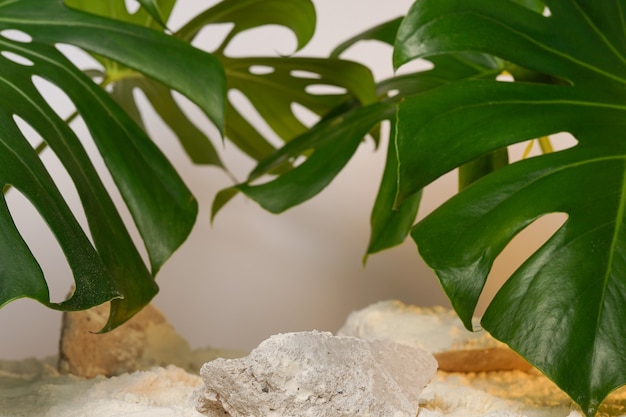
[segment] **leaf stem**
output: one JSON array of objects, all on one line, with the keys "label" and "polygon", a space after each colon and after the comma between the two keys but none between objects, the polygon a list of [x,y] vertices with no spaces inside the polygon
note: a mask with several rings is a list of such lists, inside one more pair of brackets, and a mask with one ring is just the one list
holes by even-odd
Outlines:
[{"label": "leaf stem", "polygon": [[554,152],[554,149],[550,140],[549,136],[543,136],[537,139],[537,140],[543,153],[545,154]]},{"label": "leaf stem", "polygon": [[531,139],[533,140],[530,140],[525,148],[521,158],[522,160],[527,158],[529,155],[532,149],[535,142],[535,139]]},{"label": "leaf stem", "polygon": [[543,136],[536,139],[530,140],[527,145],[522,155],[521,159],[526,159],[529,155],[536,140],[537,141],[543,154],[546,154],[554,152],[554,149],[550,140],[549,136]]}]

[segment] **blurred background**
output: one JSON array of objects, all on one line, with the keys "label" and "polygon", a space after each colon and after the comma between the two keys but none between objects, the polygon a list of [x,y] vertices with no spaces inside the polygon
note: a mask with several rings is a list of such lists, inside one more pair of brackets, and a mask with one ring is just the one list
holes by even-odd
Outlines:
[{"label": "blurred background", "polygon": [[[369,215],[379,185],[385,157],[383,143],[377,152],[371,141],[366,141],[346,168],[324,192],[310,201],[279,216],[266,213],[255,203],[239,196],[223,209],[210,225],[210,207],[216,191],[233,184],[219,169],[192,165],[168,130],[156,116],[148,129],[157,143],[178,169],[200,202],[200,213],[193,234],[159,273],[157,280],[161,290],[153,302],[194,348],[208,346],[249,350],[274,333],[317,329],[336,332],[350,312],[381,300],[394,299],[425,306],[449,305],[433,273],[423,264],[412,241],[369,258],[365,268],[362,263],[369,236]],[[367,28],[406,13],[412,0],[372,0],[314,0],[318,15],[318,27],[312,42],[297,54],[309,56],[325,56],[340,42]],[[23,299],[11,303],[0,310],[0,358],[41,357],[57,353],[61,314],[44,308],[34,301]],[[63,300],[73,283],[67,265],[53,238],[31,206],[17,193],[9,193],[7,200],[18,225],[48,275],[53,300]],[[531,252],[555,229],[548,217],[507,247],[505,257],[495,265],[481,308],[507,275]],[[243,33],[226,52],[238,55],[292,54],[296,44],[293,35],[285,28],[268,27]],[[344,57],[368,64],[378,80],[392,75],[391,47],[369,41],[351,49]],[[456,180],[453,172],[426,189],[420,218],[455,192]],[[212,0],[180,0],[169,25],[175,29],[198,12],[217,2]],[[244,179],[254,163],[227,142],[222,148],[225,162],[239,180]],[[196,46],[210,47],[218,33],[203,33]],[[209,122],[197,112],[199,126],[218,138]],[[59,165],[52,156],[45,156],[48,167]],[[534,234],[540,237],[527,238],[525,234]],[[71,191],[63,189],[72,200]]]}]

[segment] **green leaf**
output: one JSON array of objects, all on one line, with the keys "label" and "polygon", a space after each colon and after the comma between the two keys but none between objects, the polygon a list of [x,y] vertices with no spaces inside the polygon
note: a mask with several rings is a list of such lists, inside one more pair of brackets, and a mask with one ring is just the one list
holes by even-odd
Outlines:
[{"label": "green leaf", "polygon": [[[305,132],[308,127],[294,114],[293,103],[299,104],[319,116],[323,116],[342,103],[354,97],[362,104],[368,104],[376,100],[375,84],[371,73],[366,67],[353,62],[335,59],[287,57],[283,58],[253,58],[225,59],[224,63],[228,76],[228,87],[243,93],[269,126],[283,141],[287,142]],[[241,149],[257,160],[268,157],[275,149],[256,128],[251,125],[229,99],[227,114],[226,136]],[[316,85],[321,88],[338,87],[340,91],[326,93],[309,90]],[[255,68],[264,68],[263,73],[255,73]]]},{"label": "green leaf", "polygon": [[383,42],[393,46],[399,26],[404,17],[399,17],[373,27],[341,43],[341,44],[334,48],[330,55],[331,58],[339,58],[341,54],[358,42],[364,41],[375,40]]},{"label": "green leaf", "polygon": [[[303,90],[310,84],[324,84],[323,80],[312,80],[308,83],[300,82],[290,72],[304,69],[297,66],[312,67],[311,74],[324,70],[324,66],[329,67],[322,59],[319,64],[292,61],[287,58],[257,58],[235,59],[224,56],[224,50],[235,36],[244,31],[266,25],[280,25],[290,29],[298,39],[298,48],[304,46],[312,37],[315,26],[315,10],[310,0],[250,1],[230,0],[221,2],[197,15],[174,35],[190,43],[205,26],[232,22],[233,27],[215,54],[226,68],[229,89],[242,92],[253,101],[257,109],[283,140],[288,140],[304,132],[306,128],[293,114],[291,102],[301,104],[319,114],[327,111],[344,98],[340,95],[320,98]],[[138,88],[144,92],[157,113],[172,130],[191,159],[196,163],[211,164],[225,168],[209,138],[192,123],[172,98],[171,93],[160,84],[123,67],[116,62],[100,58],[106,69],[107,74],[105,80],[113,85],[113,96],[126,110],[135,113],[137,122],[142,121],[135,102],[134,90]],[[242,115],[229,98],[225,107],[226,122],[224,135],[237,147],[255,160],[261,160],[274,152],[275,146],[247,118]],[[143,20],[138,18],[139,12],[131,15],[126,11],[123,0],[113,9],[79,0],[71,0],[82,9],[141,25],[153,26],[153,20],[143,14]],[[346,69],[345,76],[337,78],[343,74],[333,69],[326,71],[333,82],[358,83],[363,77],[346,64],[340,70]],[[255,74],[254,69],[259,67],[275,69],[277,74]],[[168,16],[171,9],[171,1],[157,4]],[[359,89],[373,92],[373,82],[369,76],[371,87]]]},{"label": "green leaf", "polygon": [[[425,71],[394,77],[378,84],[376,89],[380,100],[364,107],[359,102],[336,107],[315,126],[261,161],[251,173],[246,183],[236,187],[271,212],[280,212],[303,202],[317,194],[332,181],[356,149],[361,139],[383,120],[392,120],[397,103],[405,97],[417,94],[457,79],[468,78],[493,78],[502,71],[499,62],[489,57],[470,54],[432,58],[436,68]],[[394,203],[396,188],[395,158],[390,153],[374,210],[371,217],[372,231],[367,253],[371,254],[401,243],[408,234],[416,213],[419,197],[398,208]],[[260,185],[252,185],[255,181],[265,174],[272,172],[304,155],[308,156],[307,151],[313,155],[293,171],[288,170],[280,176]],[[331,58],[321,69],[327,66],[341,78],[351,74],[341,68],[349,69],[352,64]],[[228,198],[219,195],[213,208],[213,216],[234,195],[232,189],[226,189]],[[358,84],[353,79],[351,87],[355,92],[361,91],[361,101],[372,101],[362,93],[367,91],[367,83]],[[317,65],[321,61],[309,59],[303,62]],[[303,68],[303,64],[296,61],[294,68]],[[328,165],[324,158],[331,158],[334,162]],[[282,77],[287,77],[292,71],[284,71]],[[306,68],[311,71],[318,69],[310,65]],[[389,92],[397,92],[395,96],[389,98]],[[317,70],[322,74],[329,71]],[[274,83],[278,86],[278,78]],[[345,85],[348,81],[340,81]]]},{"label": "green leaf", "polygon": [[66,6],[97,15],[135,24],[139,26],[144,26],[159,30],[165,28],[165,22],[169,17],[177,0],[137,0],[142,6],[135,13],[130,13],[127,8],[125,0],[111,0],[103,1],[81,0],[63,0]]},{"label": "green leaf", "polygon": [[[157,80],[182,93],[199,106],[219,129],[223,130],[225,86],[225,78],[221,64],[216,58],[170,36],[164,36],[154,31],[120,21],[113,24],[109,19],[76,11],[65,7],[62,0],[51,0],[43,2],[36,0],[21,0],[1,6],[0,28],[21,30],[32,36],[35,41],[51,44],[62,43],[71,44],[90,52],[124,64],[125,66]],[[151,65],[158,61],[159,65]]]},{"label": "green leaf", "polygon": [[[294,104],[302,106],[315,115],[322,116],[343,103],[357,98],[363,103],[373,102],[376,98],[374,81],[369,70],[361,65],[349,61],[312,58],[286,57],[255,57],[235,58],[223,54],[232,39],[240,33],[250,29],[267,25],[278,25],[290,29],[297,39],[297,49],[302,48],[311,38],[314,32],[316,19],[314,6],[310,0],[226,0],[201,13],[181,28],[176,35],[189,41],[193,40],[202,28],[215,24],[232,23],[232,28],[214,53],[221,59],[227,75],[229,91],[236,91],[244,95],[277,137],[285,143],[304,133],[309,127],[294,114]],[[226,137],[237,147],[255,160],[261,161],[277,150],[275,140],[267,138],[268,132],[260,130],[257,124],[253,124],[230,97],[226,106]],[[334,87],[334,92],[317,92],[312,89]]]},{"label": "green leaf", "polygon": [[[382,98],[378,101],[362,107],[347,107],[327,115],[319,123],[260,162],[250,175],[246,183],[238,185],[238,189],[269,211],[277,213],[302,203],[323,190],[340,171],[354,153],[361,141],[372,128],[384,120],[393,120],[397,102],[408,96],[415,95],[459,78],[473,78],[494,77],[501,71],[495,61],[481,56],[465,55],[435,58],[436,66],[431,70],[395,77],[379,84],[377,89]],[[395,182],[388,177],[383,183],[373,220],[375,224],[371,243],[372,253],[399,243],[398,236],[407,235],[410,225],[406,219],[415,208],[416,202],[399,210],[403,213],[400,217],[392,213],[398,209],[388,197],[396,192]],[[256,180],[307,153],[313,152],[302,164],[263,184],[253,185]],[[339,69],[343,67],[343,61],[331,60],[328,65],[335,65]],[[364,89],[368,84],[358,85],[354,80],[354,90]],[[389,91],[398,91],[396,96],[387,97]],[[378,235],[385,227],[389,227],[384,236]],[[370,100],[362,91],[361,100]]]},{"label": "green leaf", "polygon": [[158,24],[164,28],[167,27],[161,11],[157,0],[137,0],[145,10]]},{"label": "green leaf", "polygon": [[222,207],[223,207],[233,198],[240,192],[236,187],[230,187],[219,191],[215,197],[212,205],[211,216],[211,223],[215,218],[215,217]]},{"label": "green leaf", "polygon": [[626,289],[624,218],[626,195],[626,148],[623,143],[626,90],[626,40],[622,29],[626,1],[601,2],[565,0],[546,1],[550,18],[506,0],[420,0],[413,6],[399,30],[394,57],[396,65],[430,55],[462,51],[486,52],[554,78],[556,85],[519,82],[464,81],[447,85],[399,105],[397,143],[399,159],[398,201],[402,201],[448,171],[517,142],[561,132],[570,132],[579,142],[574,148],[521,161],[484,176],[418,224],[411,233],[423,257],[435,270],[452,303],[468,328],[492,264],[511,239],[537,218],[550,213],[566,213],[569,217],[563,226],[509,278],[491,302],[482,320],[482,326],[534,364],[578,403],[587,416],[594,416],[606,395],[626,382],[626,328],[624,324]]},{"label": "green leaf", "polygon": [[[400,205],[396,205],[396,197],[398,190],[398,158],[395,146],[395,140],[390,140],[384,173],[371,216],[371,234],[366,256],[389,248],[402,243],[408,234],[415,220],[421,197],[421,192],[416,192]],[[472,79],[493,78],[501,72],[499,63],[487,56],[457,54],[434,57],[429,58],[435,66],[430,70],[394,77],[379,83],[378,91],[385,94],[391,91],[397,91],[396,101],[400,101],[404,97],[416,96],[429,90],[454,81],[465,79]],[[395,138],[395,122],[393,122],[389,138]]]},{"label": "green leaf", "polygon": [[543,0],[511,0],[518,4],[526,7],[537,12],[542,13],[545,9],[545,4]]},{"label": "green leaf", "polygon": [[[376,200],[370,217],[371,229],[370,239],[367,249],[365,260],[369,254],[373,254],[397,245],[403,242],[414,224],[421,199],[421,193],[417,193],[404,202],[400,207],[394,208],[398,180],[397,173],[397,154],[394,140],[389,140],[385,167]],[[391,125],[390,139],[395,137],[395,124]]]},{"label": "green leaf", "polygon": [[225,0],[199,14],[177,31],[176,36],[188,41],[193,40],[202,29],[209,24],[226,23],[233,23],[234,25],[216,53],[221,54],[230,41],[238,34],[249,29],[265,25],[279,25],[290,29],[297,38],[297,49],[300,49],[308,43],[314,34],[316,22],[315,8],[311,0]]},{"label": "green leaf", "polygon": [[[305,149],[315,148],[314,152],[302,164],[270,181],[259,185],[241,184],[237,186],[240,191],[257,202],[267,210],[273,213],[279,213],[288,209],[309,199],[324,189],[341,170],[352,156],[363,138],[374,125],[393,115],[393,107],[380,103],[376,103],[330,120],[323,121],[307,132],[281,149],[268,160],[261,163],[265,171],[270,170],[275,165],[280,165],[284,160],[300,154]],[[258,166],[253,176],[260,171]]]},{"label": "green leaf", "polygon": [[[173,98],[172,91],[168,86],[122,65],[117,61],[94,54],[94,58],[100,61],[104,67],[104,72],[94,72],[93,76],[104,80],[104,84],[110,87],[111,95],[133,118],[140,126],[144,126],[142,115],[136,102],[135,93],[137,89],[143,92],[158,115],[176,136],[186,153],[194,163],[203,164],[209,164],[225,168],[212,142],[188,117]],[[176,0],[148,1],[144,6],[146,10],[140,9],[131,15],[127,10],[124,0],[115,0],[108,2],[96,2],[84,0],[66,0],[67,4],[78,9],[106,17],[156,29],[162,31],[166,31],[166,26],[163,20],[169,16]],[[156,21],[155,14],[159,14],[160,21]],[[222,73],[217,76],[223,77]]]},{"label": "green leaf", "polygon": [[142,91],[150,104],[163,121],[177,137],[184,150],[193,162],[199,164],[209,164],[226,169],[215,147],[207,135],[193,123],[175,100],[171,89],[161,83],[145,77],[129,77],[114,83],[111,89],[111,95],[122,108],[128,113],[134,115],[134,119],[138,124],[143,125],[143,120],[137,106],[134,94],[136,90]]},{"label": "green leaf", "polygon": [[[18,297],[31,297],[50,307],[65,310],[84,309],[114,298],[110,324],[123,322],[150,300],[157,291],[153,278],[145,266],[113,204],[80,142],[69,127],[53,111],[35,89],[31,77],[39,71],[66,91],[84,117],[96,141],[103,146],[112,140],[102,132],[120,133],[124,139],[117,147],[119,152],[132,152],[131,143],[143,139],[129,136],[125,116],[108,99],[107,95],[75,68],[53,48],[33,43],[26,45],[2,40],[2,49],[15,53],[33,62],[33,67],[27,67],[2,58],[1,104],[5,161],[2,165],[2,185],[9,184],[26,196],[47,222],[66,255],[77,287],[70,299],[58,304],[51,303],[43,289],[47,284],[32,255],[23,265],[29,265],[29,278],[16,274],[14,267],[9,267],[2,277],[2,305]],[[13,115],[19,116],[43,136],[64,165],[76,188],[89,224],[90,233],[96,249],[93,248],[38,158],[13,121]],[[14,259],[26,259],[30,254],[11,221],[10,213],[4,210],[2,223],[8,226],[10,242],[16,243],[15,251],[7,244],[3,253],[3,264],[12,265]],[[113,154],[107,162],[123,166],[125,157]],[[150,185],[159,193],[161,185],[153,181]],[[147,202],[139,201],[143,208],[148,209]],[[30,282],[29,289],[23,287],[23,281]],[[165,233],[159,240],[167,242]],[[164,169],[157,163],[153,169]]]},{"label": "green leaf", "polygon": [[[75,291],[69,299],[58,304],[50,302],[43,274],[12,221],[3,197],[0,207],[0,227],[3,231],[0,256],[0,306],[20,297],[31,297],[51,307],[65,310],[84,309],[112,299],[110,319],[103,330],[109,330],[127,320],[151,300],[157,291],[153,276],[189,234],[197,213],[197,203],[167,160],[136,123],[114,103],[106,92],[94,83],[51,45],[69,43],[101,56],[120,61],[123,65],[144,73],[183,93],[196,102],[220,126],[222,122],[225,82],[221,65],[212,57],[172,37],[144,28],[68,9],[59,1],[21,0],[0,5],[0,30],[11,29],[27,33],[33,40],[16,41],[0,36],[0,50],[18,57],[2,55],[0,69],[0,143],[2,158],[0,169],[0,186],[25,195],[46,221],[66,256],[76,283]],[[33,85],[33,77],[45,78],[65,92],[84,121],[133,217],[149,255],[151,271],[147,268],[81,143],[69,127],[48,104]],[[77,222],[47,172],[13,120],[14,115],[19,116],[40,134],[65,167],[75,186],[88,222],[90,239]]]},{"label": "green leaf", "polygon": [[[157,78],[204,104],[205,110],[216,118],[222,113],[223,78],[216,80],[195,76],[193,81],[188,78],[190,69],[200,73],[203,68],[205,73],[215,62],[213,58],[173,38],[139,27],[109,20],[67,9],[60,2],[46,2],[46,7],[34,7],[31,0],[23,0],[3,8],[0,27],[10,24],[11,28],[23,30],[37,40],[49,43],[72,40],[78,46],[141,68],[147,73],[158,73]],[[163,188],[158,188],[150,193],[142,192],[141,199],[174,208],[170,201],[173,196],[180,199],[179,208],[187,212],[190,202],[188,195],[178,195],[180,180],[166,160],[153,144],[125,142],[128,150],[123,153],[120,144],[113,142],[114,135],[136,137],[145,135],[125,120],[120,120],[118,132],[114,123],[111,128],[103,127],[101,132],[96,132],[97,124],[88,126],[142,234],[146,240],[154,274],[172,252],[171,248],[179,245],[185,239],[172,230],[172,242],[165,245],[151,235],[161,235],[169,229],[163,229],[161,208],[156,207],[149,209],[138,198],[138,194],[129,191],[139,189],[148,190],[155,180],[163,181]],[[84,119],[91,117],[95,120],[102,117],[96,112],[91,112],[91,108],[77,109]],[[144,161],[155,168],[139,173],[135,173],[137,160]],[[62,80],[65,91],[72,92],[71,81]],[[52,23],[42,25],[38,18],[48,23],[51,17],[56,17]],[[30,20],[23,19],[14,23],[21,15],[28,15]],[[75,98],[77,106],[82,104],[83,97]],[[133,45],[142,45],[140,54]],[[51,70],[41,75],[49,79]],[[217,74],[222,74],[218,62]],[[214,112],[210,109],[214,106],[220,107]],[[222,93],[215,94],[214,87]]]},{"label": "green leaf", "polygon": [[[571,5],[569,1],[545,1],[552,13],[550,18],[508,1],[476,0],[469,2],[448,0],[435,8],[430,7],[430,0],[422,0],[414,4],[398,32],[394,53],[394,63],[397,67],[415,58],[436,54],[466,51],[485,52],[541,73],[556,75],[576,85],[602,89],[617,88],[624,82],[624,78],[618,69],[624,64],[620,51],[625,42],[618,19],[622,14],[619,1],[605,8],[580,0]],[[442,12],[447,14],[447,19],[438,19]],[[562,43],[565,38],[576,43]]]},{"label": "green leaf", "polygon": [[[53,308],[81,309],[96,305],[120,296],[114,281],[106,269],[101,258],[91,245],[87,237],[76,220],[35,152],[22,135],[9,112],[5,108],[10,86],[5,83],[0,83],[2,107],[0,111],[0,183],[13,185],[11,192],[21,191],[34,204],[49,225],[64,251],[69,254],[68,261],[76,282],[76,290],[71,299],[66,301],[60,307],[50,303],[48,289],[43,272],[22,238],[12,219],[4,197],[0,198],[0,228],[2,239],[0,239],[0,307],[18,298],[29,297]],[[12,106],[18,105],[28,108],[30,104],[24,99],[19,102],[13,101]],[[32,120],[33,115],[38,109],[30,107]],[[8,64],[2,60],[3,66]]]}]

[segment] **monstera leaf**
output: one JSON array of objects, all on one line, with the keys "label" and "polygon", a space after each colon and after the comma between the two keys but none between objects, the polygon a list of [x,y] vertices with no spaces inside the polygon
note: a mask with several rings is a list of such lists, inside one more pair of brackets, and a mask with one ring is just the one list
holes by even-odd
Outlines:
[{"label": "monstera leaf", "polygon": [[[493,79],[502,72],[501,63],[489,56],[477,54],[457,54],[429,58],[435,68],[397,76],[376,83],[376,99],[372,102],[363,97],[336,108],[324,116],[320,122],[259,163],[245,183],[224,191],[215,199],[214,212],[238,191],[253,199],[266,209],[275,213],[280,213],[311,198],[323,190],[339,173],[354,154],[365,137],[375,131],[382,121],[391,120],[393,129],[397,104],[407,97],[417,96],[426,91],[460,79]],[[395,207],[395,197],[397,189],[397,161],[395,145],[391,140],[387,150],[387,161],[371,217],[371,233],[366,256],[399,244],[405,239],[415,220],[420,200],[419,194],[412,196],[401,207]],[[392,45],[401,19],[393,19],[355,36],[339,45],[331,54],[329,64],[335,65],[344,51],[361,41],[374,40]],[[272,172],[289,161],[295,160],[304,155],[308,157],[294,168],[264,182],[259,180],[263,175]]]},{"label": "monstera leaf", "polygon": [[[66,256],[76,284],[72,296],[60,303],[50,302],[47,284],[43,272],[14,224],[4,194],[0,200],[0,306],[20,297],[30,297],[52,308],[64,310],[85,309],[112,299],[111,314],[105,330],[112,329],[126,320],[148,303],[157,291],[154,276],[173,251],[185,240],[195,220],[197,209],[195,200],[167,160],[141,129],[110,97],[102,88],[96,85],[54,47],[60,43],[73,45],[147,75],[181,92],[203,109],[209,118],[222,128],[225,88],[224,73],[218,61],[213,57],[179,40],[133,24],[116,21],[70,9],[60,0],[19,0],[0,4],[0,162],[0,185],[5,193],[20,192],[30,201],[47,223]],[[38,90],[34,81],[38,78],[45,79],[64,91],[85,123],[140,232],[149,257],[150,267],[145,265],[108,193],[78,137]],[[18,119],[31,126],[45,141],[61,162],[71,178],[80,198],[89,228],[84,231],[67,205],[46,168],[18,125]]]},{"label": "monstera leaf", "polygon": [[[269,24],[276,24],[292,29],[297,41],[297,48],[301,48],[311,39],[315,26],[315,11],[310,0],[258,0],[247,2],[227,0],[200,14],[177,32],[184,39],[193,40],[203,27],[218,23],[233,23],[232,28],[222,43],[213,53],[222,61],[227,75],[229,91],[237,91],[249,101],[273,133],[273,139],[237,107],[236,101],[229,95],[226,107],[226,138],[255,160],[260,161],[259,165],[249,176],[247,183],[257,180],[261,175],[281,173],[293,175],[290,170],[295,159],[304,155],[310,155],[311,149],[305,140],[290,146],[289,142],[300,136],[307,136],[310,122],[304,122],[296,112],[296,106],[307,110],[314,118],[330,118],[333,112],[347,111],[363,104],[374,103],[377,99],[375,82],[369,69],[360,64],[338,58],[320,58],[293,56],[232,57],[227,55],[227,46],[236,35],[248,29]],[[213,217],[233,197],[246,188],[242,186],[225,189],[216,196],[213,208]],[[346,157],[338,146],[334,153],[342,153],[342,159]],[[277,211],[285,210],[277,205],[270,210]],[[347,148],[355,148],[352,141]],[[279,149],[284,142],[287,149]],[[308,198],[300,194],[300,201]],[[303,192],[311,196],[316,192]],[[320,177],[320,185],[326,180]],[[353,152],[348,150],[347,159]],[[276,137],[283,143],[276,143]]]},{"label": "monstera leaf", "polygon": [[[315,8],[310,0],[256,0],[250,1],[226,0],[201,13],[181,28],[176,35],[193,42],[200,30],[211,25],[227,23],[233,25],[225,38],[213,53],[221,60],[227,75],[229,92],[238,92],[246,98],[281,142],[287,142],[307,131],[308,127],[295,113],[294,104],[299,106],[320,117],[347,100],[355,97],[362,102],[371,102],[375,100],[374,82],[369,70],[363,66],[346,60],[287,56],[255,56],[237,57],[229,56],[227,49],[231,41],[242,32],[267,25],[278,25],[289,29],[296,38],[298,50],[307,44],[313,35],[316,21]],[[277,144],[245,113],[241,111],[235,100],[229,93],[226,110],[226,138],[245,153],[257,161],[267,158],[276,151]]]},{"label": "monstera leaf", "polygon": [[[211,140],[190,118],[175,98],[174,90],[156,79],[117,61],[97,54],[92,55],[101,64],[101,68],[90,68],[85,71],[93,78],[101,80],[101,84],[108,89],[116,102],[141,126],[145,129],[144,114],[140,109],[136,99],[136,92],[141,91],[157,114],[176,136],[192,162],[199,164],[208,164],[225,168]],[[94,2],[89,0],[65,0],[67,5],[90,13],[164,32],[168,31],[165,23],[169,17],[176,2],[175,0],[146,0],[141,2],[142,6],[132,13],[128,11],[125,0],[111,0]],[[212,120],[214,124],[223,122],[216,120]]]},{"label": "monstera leaf", "polygon": [[626,108],[626,49],[625,22],[626,1],[545,0],[546,11],[541,14],[515,2],[498,0],[418,0],[398,31],[394,59],[397,66],[415,58],[462,51],[484,52],[511,62],[511,73],[536,74],[516,82],[462,81],[441,87],[399,104],[397,143],[399,167],[398,203],[407,198],[441,175],[476,158],[518,142],[559,132],[570,132],[579,142],[569,149],[513,163],[478,180],[418,224],[411,233],[425,261],[434,268],[451,301],[467,327],[471,329],[471,317],[495,258],[515,235],[541,216],[551,213],[566,213],[568,218],[559,230],[508,279],[491,303],[482,319],[482,326],[528,359],[576,401],[587,416],[593,416],[608,393],[626,383],[626,264],[625,203],[626,153],[624,120]]},{"label": "monstera leaf", "polygon": [[[297,104],[320,116],[347,99],[348,93],[323,94],[310,90],[320,86],[342,87],[364,99],[373,99],[373,82],[367,69],[348,61],[289,57],[229,57],[226,51],[232,40],[238,35],[249,30],[269,25],[278,25],[289,29],[295,35],[298,50],[309,42],[314,32],[316,20],[315,10],[310,0],[257,0],[251,1],[225,0],[198,14],[173,34],[189,43],[195,42],[202,29],[227,24],[233,25],[213,53],[226,69],[228,91],[236,91],[246,97],[266,123],[281,140],[287,141],[305,132],[308,127],[294,114],[293,103]],[[190,118],[175,98],[171,90],[159,82],[129,69],[114,61],[95,56],[103,64],[104,70],[89,71],[92,76],[104,79],[114,98],[139,124],[143,124],[142,114],[136,101],[136,90],[142,91],[155,111],[176,135],[192,161],[203,164],[210,164],[225,168],[211,140]],[[226,103],[225,135],[228,140],[249,156],[258,161],[273,153],[277,147],[240,108],[229,93]],[[143,9],[130,14],[126,9],[124,0],[113,0],[106,5],[86,0],[69,0],[73,6],[98,14],[164,31],[170,31],[160,21],[169,17],[174,0],[146,1]]]}]

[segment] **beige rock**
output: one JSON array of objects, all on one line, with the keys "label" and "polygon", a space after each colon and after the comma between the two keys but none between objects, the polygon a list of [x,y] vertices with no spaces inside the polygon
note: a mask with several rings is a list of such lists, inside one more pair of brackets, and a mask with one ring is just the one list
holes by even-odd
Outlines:
[{"label": "beige rock", "polygon": [[506,347],[495,347],[495,348],[456,350],[436,353],[434,355],[439,365],[439,370],[450,372],[483,372],[506,371],[518,370],[523,371],[529,371],[533,368],[530,364],[514,351]]},{"label": "beige rock", "polygon": [[103,334],[94,334],[106,324],[110,305],[106,304],[87,311],[64,313],[60,345],[59,370],[63,372],[89,378],[99,375],[112,376],[134,371],[150,369],[155,366],[175,365],[188,370],[193,367],[192,351],[186,340],[176,333],[173,327],[154,306],[149,305],[126,323],[111,332]]},{"label": "beige rock", "polygon": [[337,334],[340,335],[357,337],[369,340],[388,340],[421,348],[434,354],[438,362],[440,370],[451,372],[471,372],[517,370],[529,371],[532,367],[528,363],[506,345],[493,338],[490,334],[483,330],[471,332],[466,329],[454,311],[443,307],[422,307],[406,305],[396,300],[388,300],[373,304],[361,310],[352,312]]}]

